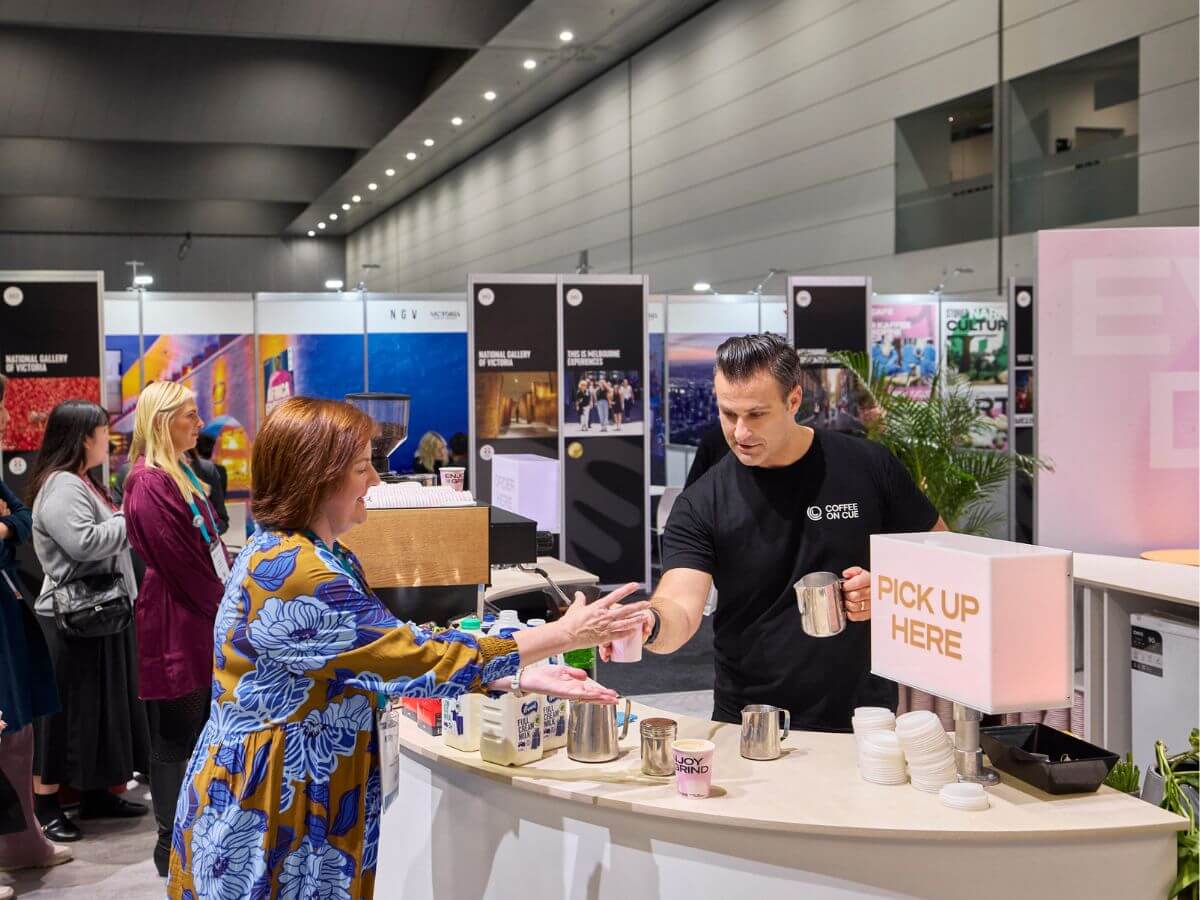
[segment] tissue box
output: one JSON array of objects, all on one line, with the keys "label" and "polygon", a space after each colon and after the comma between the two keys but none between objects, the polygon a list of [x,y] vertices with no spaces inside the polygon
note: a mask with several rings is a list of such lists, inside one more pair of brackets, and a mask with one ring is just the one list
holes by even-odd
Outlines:
[{"label": "tissue box", "polygon": [[559,464],[557,460],[530,454],[496,454],[492,462],[492,505],[535,521],[537,530],[559,533]]},{"label": "tissue box", "polygon": [[1072,555],[1069,551],[941,532],[871,536],[872,600],[871,637],[873,673],[989,714],[1069,707],[1073,696]]}]

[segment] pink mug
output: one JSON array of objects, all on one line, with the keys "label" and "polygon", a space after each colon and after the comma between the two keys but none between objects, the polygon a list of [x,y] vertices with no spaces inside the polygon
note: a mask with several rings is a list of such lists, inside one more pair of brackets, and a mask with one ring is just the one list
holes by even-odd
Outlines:
[{"label": "pink mug", "polygon": [[632,663],[642,660],[643,634],[641,626],[635,629],[623,634],[612,641],[611,646],[611,661],[617,663]]},{"label": "pink mug", "polygon": [[673,742],[672,749],[675,768],[677,792],[682,796],[696,798],[707,798],[711,792],[712,775],[715,753],[715,746],[713,742],[701,739],[680,739]]}]

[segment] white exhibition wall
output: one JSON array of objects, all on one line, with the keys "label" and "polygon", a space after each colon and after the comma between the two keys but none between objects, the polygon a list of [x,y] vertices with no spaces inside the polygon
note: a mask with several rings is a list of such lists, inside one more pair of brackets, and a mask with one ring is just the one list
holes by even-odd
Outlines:
[{"label": "white exhibition wall", "polygon": [[1200,251],[1200,229],[1190,228],[1043,231],[1038,242],[1037,390],[1037,453],[1053,460],[1055,471],[1039,475],[1036,510],[1038,543],[1086,552],[1133,556],[1147,550],[1198,547],[1197,501],[1200,494],[1200,431],[1197,418],[1200,393],[1200,293],[1197,282]]}]

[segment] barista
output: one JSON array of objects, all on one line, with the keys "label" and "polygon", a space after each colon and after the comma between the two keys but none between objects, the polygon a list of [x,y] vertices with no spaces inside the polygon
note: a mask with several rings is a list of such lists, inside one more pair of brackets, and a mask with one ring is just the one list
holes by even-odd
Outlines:
[{"label": "barista", "polygon": [[[871,575],[867,570],[871,534],[945,530],[944,522],[896,457],[881,445],[858,437],[801,426],[794,420],[801,401],[800,362],[795,350],[780,337],[764,334],[728,339],[718,349],[714,384],[720,419],[731,452],[682,493],[674,505],[663,536],[663,576],[644,623],[643,638],[649,651],[668,655],[684,645],[697,632],[711,585],[716,585],[719,600],[714,619],[715,680],[713,720],[738,723],[743,705],[770,704],[790,710],[794,728],[848,731],[855,706],[897,706],[896,684],[870,674]],[[838,636],[814,639],[803,632],[793,586],[805,573],[832,571],[843,576],[848,625]]]}]

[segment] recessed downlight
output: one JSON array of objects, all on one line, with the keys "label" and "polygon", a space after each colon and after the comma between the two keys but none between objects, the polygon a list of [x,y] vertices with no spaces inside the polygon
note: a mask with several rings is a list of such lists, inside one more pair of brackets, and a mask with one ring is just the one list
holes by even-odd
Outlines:
[{"label": "recessed downlight", "polygon": [[523,68],[527,70],[532,70],[536,69],[537,65],[537,61],[531,58],[528,58],[523,61]]},{"label": "recessed downlight", "polygon": [[372,182],[367,185],[369,191],[377,191],[378,187],[377,183]]},{"label": "recessed downlight", "polygon": [[435,140],[431,138],[427,138],[423,140],[424,146],[429,147],[433,147],[435,144]]},{"label": "recessed downlight", "polygon": [[482,95],[485,100],[489,102],[493,102],[497,99],[497,95],[495,91],[489,90]]},{"label": "recessed downlight", "polygon": [[696,293],[705,293],[711,290],[711,284],[704,281],[699,281],[693,284],[693,291]]},{"label": "recessed downlight", "polygon": [[325,222],[322,221],[317,224],[317,228],[323,230],[327,227]]},{"label": "recessed downlight", "polygon": [[329,215],[329,219],[335,221],[339,218],[338,214],[336,212]]},{"label": "recessed downlight", "polygon": [[461,126],[464,120],[459,116],[454,116],[450,121],[453,127],[457,127]]},{"label": "recessed downlight", "polygon": [[560,41],[564,43],[568,43],[574,40],[574,34],[569,30],[562,30],[558,36]]},{"label": "recessed downlight", "polygon": [[316,233],[315,231],[311,229],[307,231],[307,236],[310,237],[314,237]]},{"label": "recessed downlight", "polygon": [[344,211],[348,211],[352,208],[351,207],[350,203],[343,203],[341,206]]},{"label": "recessed downlight", "polygon": [[396,170],[393,168],[387,168],[385,171],[385,175],[388,177],[392,177],[396,174]]},{"label": "recessed downlight", "polygon": [[362,198],[361,199],[361,195],[356,194],[351,197],[353,203],[360,203]]},{"label": "recessed downlight", "polygon": [[409,161],[414,161],[418,158],[418,154],[414,152],[410,151],[406,155],[406,159]]}]

